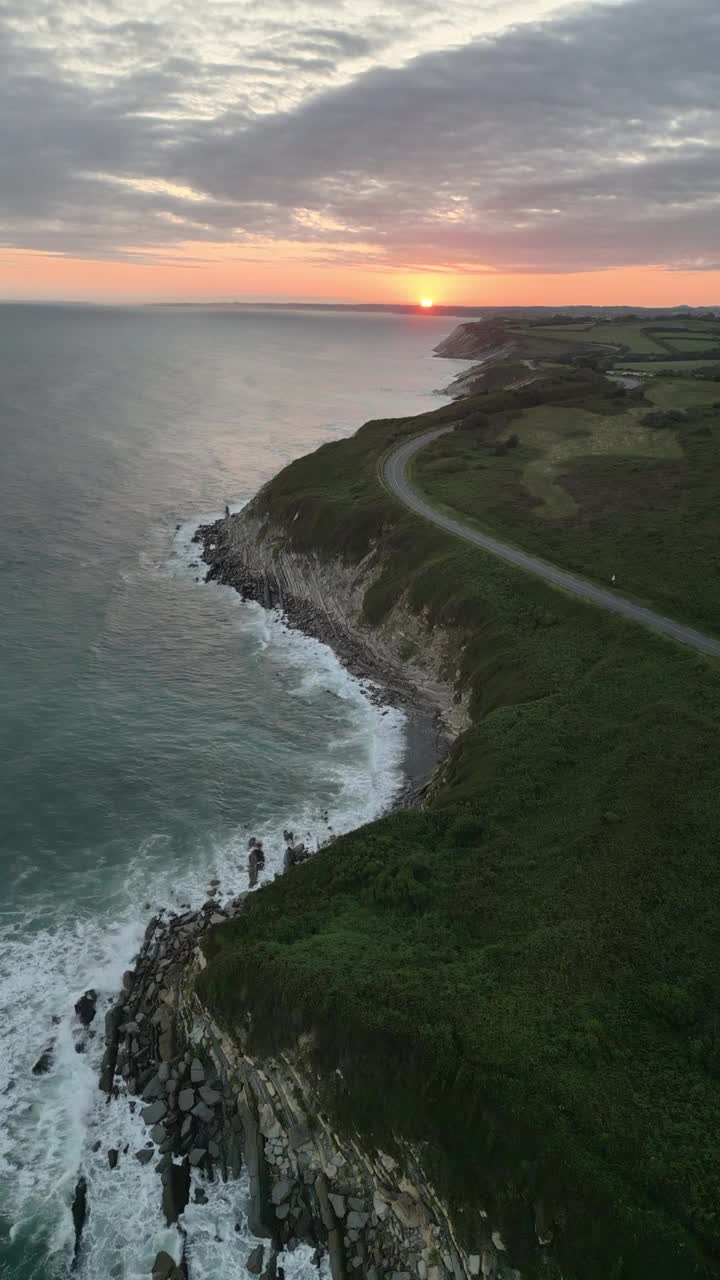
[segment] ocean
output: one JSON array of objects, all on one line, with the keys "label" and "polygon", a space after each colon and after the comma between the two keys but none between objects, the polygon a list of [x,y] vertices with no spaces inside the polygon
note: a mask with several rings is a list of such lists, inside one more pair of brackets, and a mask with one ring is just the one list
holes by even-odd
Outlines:
[{"label": "ocean", "polygon": [[[73,1250],[72,1198],[79,1175],[87,1178],[90,1210],[76,1273],[80,1280],[147,1280],[158,1249],[179,1253],[179,1234],[163,1225],[158,1175],[131,1158],[146,1132],[124,1099],[107,1105],[97,1086],[103,1018],[154,909],[204,902],[212,878],[229,897],[246,888],[247,839],[263,836],[267,852],[266,879],[282,868],[284,827],[315,843],[376,816],[389,805],[401,781],[404,718],[398,710],[383,715],[324,646],[285,629],[280,618],[242,601],[231,589],[205,584],[191,536],[198,524],[242,504],[289,460],[374,418],[430,410],[461,363],[433,360],[432,347],[454,327],[451,319],[428,316],[211,308],[99,308],[0,305],[0,778],[0,1277],[4,1280],[54,1280],[69,1273]],[[208,1205],[191,1205],[185,1215],[191,1280],[240,1280],[249,1248],[243,1182],[210,1187]],[[87,987],[99,992],[98,1015],[88,1034],[73,1015],[74,1003]],[[285,1268],[290,1280],[311,1274],[308,1252],[299,1249]],[[111,1172],[106,1150],[127,1145],[131,1156]],[[34,1076],[32,1066],[49,1045],[53,1059],[48,1073]]]}]

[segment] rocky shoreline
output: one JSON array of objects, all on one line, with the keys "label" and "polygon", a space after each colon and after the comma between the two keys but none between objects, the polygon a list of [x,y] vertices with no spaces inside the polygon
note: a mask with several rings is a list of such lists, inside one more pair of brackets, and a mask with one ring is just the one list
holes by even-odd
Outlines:
[{"label": "rocky shoreline", "polygon": [[307,599],[286,588],[275,574],[258,570],[248,559],[238,556],[233,541],[233,522],[239,518],[231,515],[199,528],[192,541],[200,544],[202,560],[208,565],[205,582],[216,582],[235,588],[244,600],[253,601],[265,608],[279,610],[287,626],[328,645],[349,673],[364,683],[366,695],[378,705],[400,708],[406,716],[403,770],[405,780],[393,803],[393,808],[408,808],[422,802],[435,773],[447,754],[450,740],[447,727],[437,703],[410,676],[407,669],[370,645],[362,635]]},{"label": "rocky shoreline", "polygon": [[[201,1185],[191,1186],[194,1169],[208,1177],[239,1177],[242,1165],[242,1127],[235,1102],[211,1065],[200,1060],[190,1046],[178,1010],[178,990],[205,931],[236,917],[243,909],[243,896],[222,906],[211,896],[199,911],[159,914],[150,919],[134,968],[124,973],[122,993],[105,1017],[105,1048],[98,1085],[110,1101],[129,1094],[128,1106],[139,1111],[147,1128],[147,1142],[134,1151],[111,1148],[106,1153],[111,1170],[122,1160],[133,1159],[144,1165],[153,1163],[160,1179],[158,1192],[167,1226],[177,1225],[192,1193],[197,1204],[207,1199]],[[166,1254],[159,1254],[152,1269],[153,1280],[179,1280],[188,1273],[183,1259],[178,1264]],[[76,1252],[80,1248],[83,1224],[76,1219]]]},{"label": "rocky shoreline", "polygon": [[[310,1248],[319,1273],[325,1260],[333,1280],[474,1280],[519,1280],[519,1274],[507,1263],[504,1241],[482,1214],[476,1226],[472,1252],[460,1244],[447,1211],[423,1172],[422,1154],[405,1143],[391,1153],[363,1147],[358,1138],[339,1137],[324,1111],[321,1083],[309,1063],[305,1041],[275,1058],[255,1059],[250,1044],[250,1025],[234,1027],[232,1037],[215,1023],[196,995],[196,977],[206,964],[202,946],[210,930],[242,917],[248,894],[244,893],[221,906],[213,894],[198,911],[159,914],[151,918],[133,968],[124,974],[122,992],[105,1017],[105,1050],[99,1082],[109,1102],[125,1098],[146,1124],[147,1139],[134,1150],[110,1148],[106,1153],[111,1171],[128,1159],[155,1168],[165,1223],[179,1231],[182,1244],[180,1259],[161,1249],[151,1269],[152,1280],[192,1280],[182,1217],[187,1206],[208,1204],[208,1185],[217,1179],[238,1184],[237,1233],[245,1211],[253,1241],[224,1241],[241,1267],[262,1280],[284,1280],[284,1260],[302,1244]],[[86,1215],[92,1211],[83,1177],[79,1178],[72,1208],[78,1261]],[[297,846],[288,845],[289,867],[303,858]],[[250,1203],[243,1204],[244,1184],[237,1181],[245,1171]]]}]

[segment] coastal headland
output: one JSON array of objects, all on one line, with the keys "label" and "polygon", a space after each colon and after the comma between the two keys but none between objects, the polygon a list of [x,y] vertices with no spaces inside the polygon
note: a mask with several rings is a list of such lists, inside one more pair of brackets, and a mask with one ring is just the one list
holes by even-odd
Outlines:
[{"label": "coastal headland", "polygon": [[[176,1221],[199,1176],[231,1176],[245,1161],[258,1248],[246,1267],[272,1280],[281,1253],[303,1240],[329,1259],[334,1279],[407,1280],[538,1277],[572,1280],[697,1280],[720,1275],[715,1128],[720,1103],[717,934],[720,671],[717,662],[522,573],[404,507],[382,483],[383,459],[404,440],[448,426],[411,464],[412,483],[435,506],[606,584],[616,573],[628,595],[709,631],[720,630],[713,583],[703,587],[716,450],[720,450],[720,375],[716,319],[550,318],[537,325],[518,319],[460,326],[461,355],[482,361],[462,398],[420,418],[381,420],[288,465],[242,512],[198,531],[210,579],[229,584],[331,645],[354,674],[373,682],[378,697],[405,708],[417,745],[409,752],[407,792],[396,810],[307,857],[288,858],[288,873],[227,905],[153,923],[108,1028],[107,1090],[120,1073],[148,1110],[149,1147],[159,1144],[167,1221]],[[156,1275],[180,1275],[182,1261],[159,1258]],[[631,366],[646,365],[630,387],[618,381]],[[706,363],[685,360],[693,338]]]}]

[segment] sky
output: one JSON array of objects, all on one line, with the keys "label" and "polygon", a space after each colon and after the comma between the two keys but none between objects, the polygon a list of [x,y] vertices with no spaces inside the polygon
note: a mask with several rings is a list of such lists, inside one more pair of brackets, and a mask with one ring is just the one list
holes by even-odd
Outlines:
[{"label": "sky", "polygon": [[446,305],[720,304],[720,0],[359,0],[56,0],[0,0],[0,297],[116,301],[293,300],[405,302],[428,296]]}]

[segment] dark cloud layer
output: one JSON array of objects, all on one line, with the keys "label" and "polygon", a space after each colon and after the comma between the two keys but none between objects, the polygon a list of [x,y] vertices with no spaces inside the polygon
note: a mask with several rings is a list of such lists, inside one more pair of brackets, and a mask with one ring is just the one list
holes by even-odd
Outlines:
[{"label": "dark cloud layer", "polygon": [[[540,24],[529,21],[449,47],[421,49],[408,61],[397,60],[402,28],[425,23],[433,45],[432,7],[400,2],[364,24],[337,25],[338,5],[297,5],[297,22],[288,8],[218,5],[217,38],[198,49],[172,41],[168,23],[112,11],[99,1],[77,13],[40,0],[31,27],[9,0],[0,0],[0,243],[82,256],[119,257],[141,248],[160,258],[178,242],[193,242],[200,258],[203,242],[232,242],[240,255],[260,237],[321,243],[328,257],[429,269],[564,271],[648,263],[716,270],[720,244],[720,5],[708,0],[626,0],[609,4],[576,4]],[[253,12],[259,24],[257,41],[242,41]]]}]

